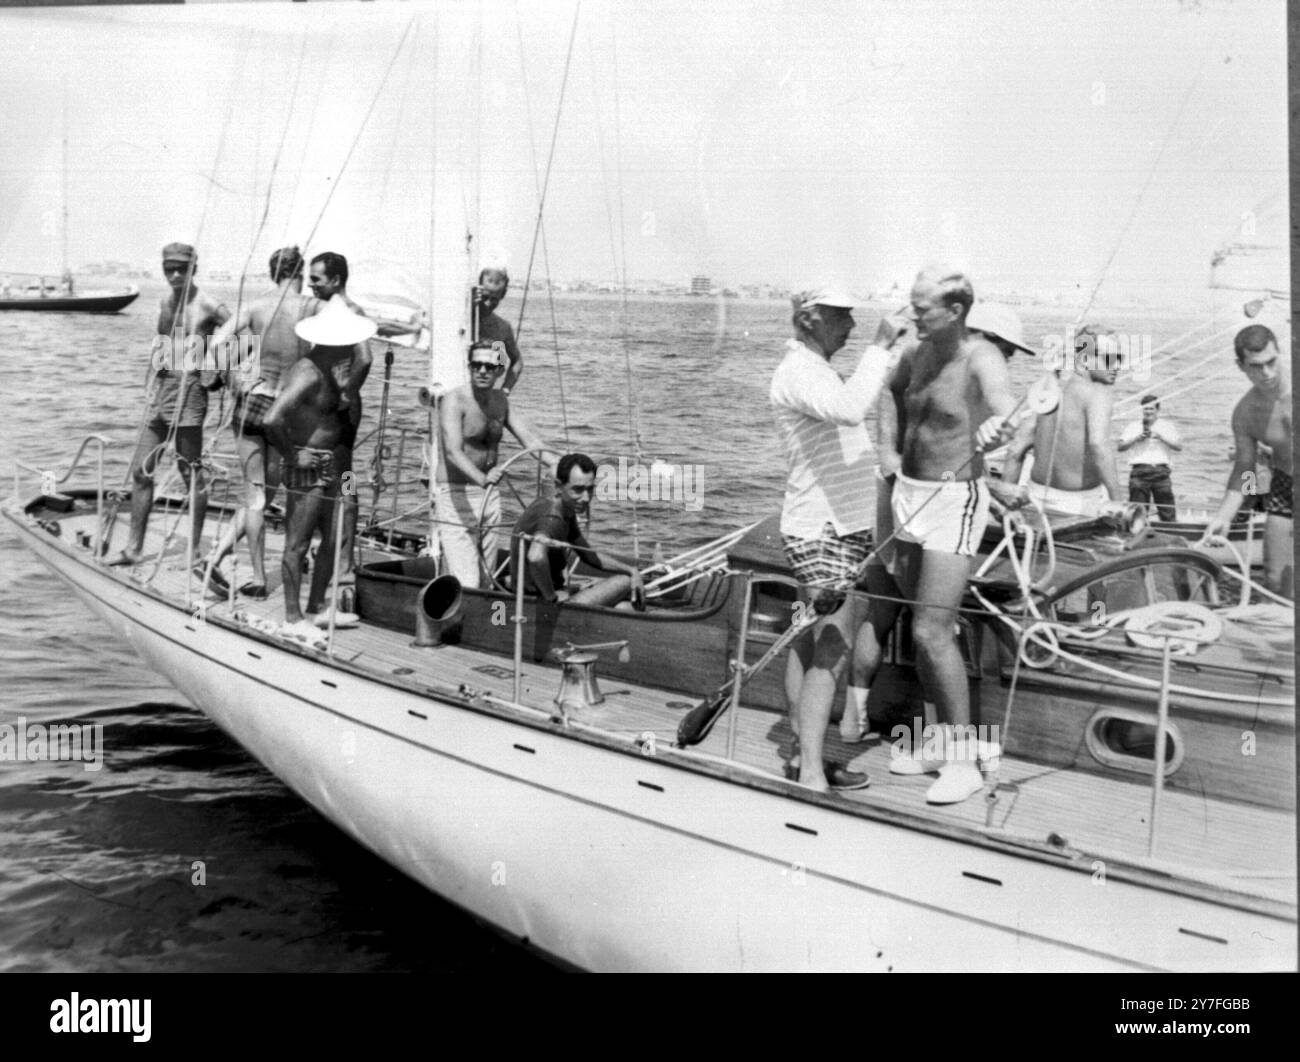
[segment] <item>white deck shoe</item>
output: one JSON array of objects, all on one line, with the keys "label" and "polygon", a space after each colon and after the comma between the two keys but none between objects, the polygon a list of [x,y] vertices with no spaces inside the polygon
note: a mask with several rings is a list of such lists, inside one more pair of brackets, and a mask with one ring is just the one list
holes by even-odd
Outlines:
[{"label": "white deck shoe", "polygon": [[891,774],[900,775],[917,775],[938,771],[947,761],[938,751],[923,745],[920,749],[908,751],[893,750],[889,769]]},{"label": "white deck shoe", "polygon": [[926,801],[932,804],[950,804],[962,802],[984,788],[983,776],[975,763],[967,761],[955,761],[945,764],[939,771],[939,779],[927,790]]}]

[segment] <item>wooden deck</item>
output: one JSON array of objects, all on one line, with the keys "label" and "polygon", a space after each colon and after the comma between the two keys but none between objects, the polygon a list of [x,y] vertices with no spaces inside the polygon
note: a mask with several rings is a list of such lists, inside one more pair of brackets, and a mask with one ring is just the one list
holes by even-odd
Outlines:
[{"label": "wooden deck", "polygon": [[[1296,903],[1296,826],[1294,814],[1166,789],[1161,797],[1158,835],[1152,855],[1147,855],[1151,786],[1004,756],[986,791],[956,806],[928,806],[924,795],[935,776],[891,776],[889,744],[844,745],[833,727],[827,737],[827,758],[870,774],[870,788],[838,795],[845,802],[978,829],[997,837],[1081,852],[1104,862],[1112,858],[1289,904]],[[513,662],[506,658],[456,646],[414,648],[411,635],[364,624],[359,629],[335,631],[334,658],[386,678],[394,674],[434,677],[455,687],[462,684],[506,700],[513,699]],[[660,745],[669,746],[692,699],[646,686],[601,679],[604,703],[571,715],[574,720],[629,741],[651,731]],[[736,761],[783,779],[794,743],[787,719],[773,711],[745,708],[734,721]],[[279,536],[268,534],[267,554],[273,592],[265,602],[255,602],[236,596],[234,606],[209,594],[208,616],[228,618],[235,613],[277,623],[284,617],[278,572]],[[521,703],[550,711],[561,678],[558,664],[524,662]],[[176,540],[149,586],[175,600],[186,601],[185,542]],[[699,750],[717,757],[726,756],[731,718],[723,717]],[[93,533],[94,515],[65,519],[64,538],[71,540],[76,529]],[[242,548],[237,583],[251,577]],[[152,562],[133,571],[147,573]]]}]

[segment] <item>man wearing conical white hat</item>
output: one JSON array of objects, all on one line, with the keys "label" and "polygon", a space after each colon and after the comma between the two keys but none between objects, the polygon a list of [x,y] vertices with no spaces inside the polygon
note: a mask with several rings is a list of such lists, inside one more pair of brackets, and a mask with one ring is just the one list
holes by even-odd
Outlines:
[{"label": "man wearing conical white hat", "polygon": [[[336,376],[342,390],[344,406],[348,413],[343,431],[342,475],[351,473],[353,452],[362,415],[361,390],[371,368],[372,360],[367,344],[362,342],[353,347],[350,359],[336,363]],[[365,317],[365,312],[346,292],[349,273],[347,259],[342,254],[327,251],[313,256],[309,272],[309,284],[315,296],[328,304],[337,300],[354,315]],[[358,510],[357,491],[349,490],[343,494],[344,517],[339,569],[335,577],[340,590],[340,608],[351,615],[354,611],[354,548]]]},{"label": "man wearing conical white hat", "polygon": [[[266,434],[281,453],[286,501],[286,532],[282,563],[282,577],[285,596],[285,635],[312,644],[319,638],[318,628],[329,626],[333,610],[335,626],[355,624],[355,617],[344,618],[333,603],[327,612],[324,601],[334,568],[335,540],[342,501],[341,478],[349,466],[351,449],[348,443],[349,416],[339,371],[353,356],[353,348],[375,334],[375,323],[352,312],[343,299],[332,299],[319,315],[301,320],[294,328],[299,337],[312,344],[308,353],[292,365],[264,422]],[[313,569],[306,611],[315,620],[305,618],[300,603],[301,568],[313,536],[319,530],[322,541]]]}]

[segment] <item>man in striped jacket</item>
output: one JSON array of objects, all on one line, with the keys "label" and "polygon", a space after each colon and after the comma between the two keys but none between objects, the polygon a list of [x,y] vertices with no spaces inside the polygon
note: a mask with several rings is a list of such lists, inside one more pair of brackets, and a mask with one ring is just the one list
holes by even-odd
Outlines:
[{"label": "man in striped jacket", "polygon": [[814,608],[819,617],[809,632],[795,642],[788,661],[787,686],[793,728],[799,740],[799,782],[815,790],[860,788],[868,784],[866,775],[823,763],[822,751],[834,693],[852,645],[854,606],[847,596],[870,549],[874,511],[867,490],[874,462],[865,421],[895,360],[887,349],[872,344],[863,354],[854,373],[844,381],[829,363],[832,355],[843,347],[854,325],[851,296],[834,287],[824,286],[793,296],[793,334],[771,383],[770,398],[788,465],[788,476],[780,525],[785,552],[801,589],[802,606]]}]

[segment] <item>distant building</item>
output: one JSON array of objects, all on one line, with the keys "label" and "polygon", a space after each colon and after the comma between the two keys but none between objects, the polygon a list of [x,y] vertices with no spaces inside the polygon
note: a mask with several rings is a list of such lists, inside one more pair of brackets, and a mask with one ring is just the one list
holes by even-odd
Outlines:
[{"label": "distant building", "polygon": [[691,278],[690,295],[708,295],[712,289],[712,282],[710,277],[703,275],[696,275]]}]

